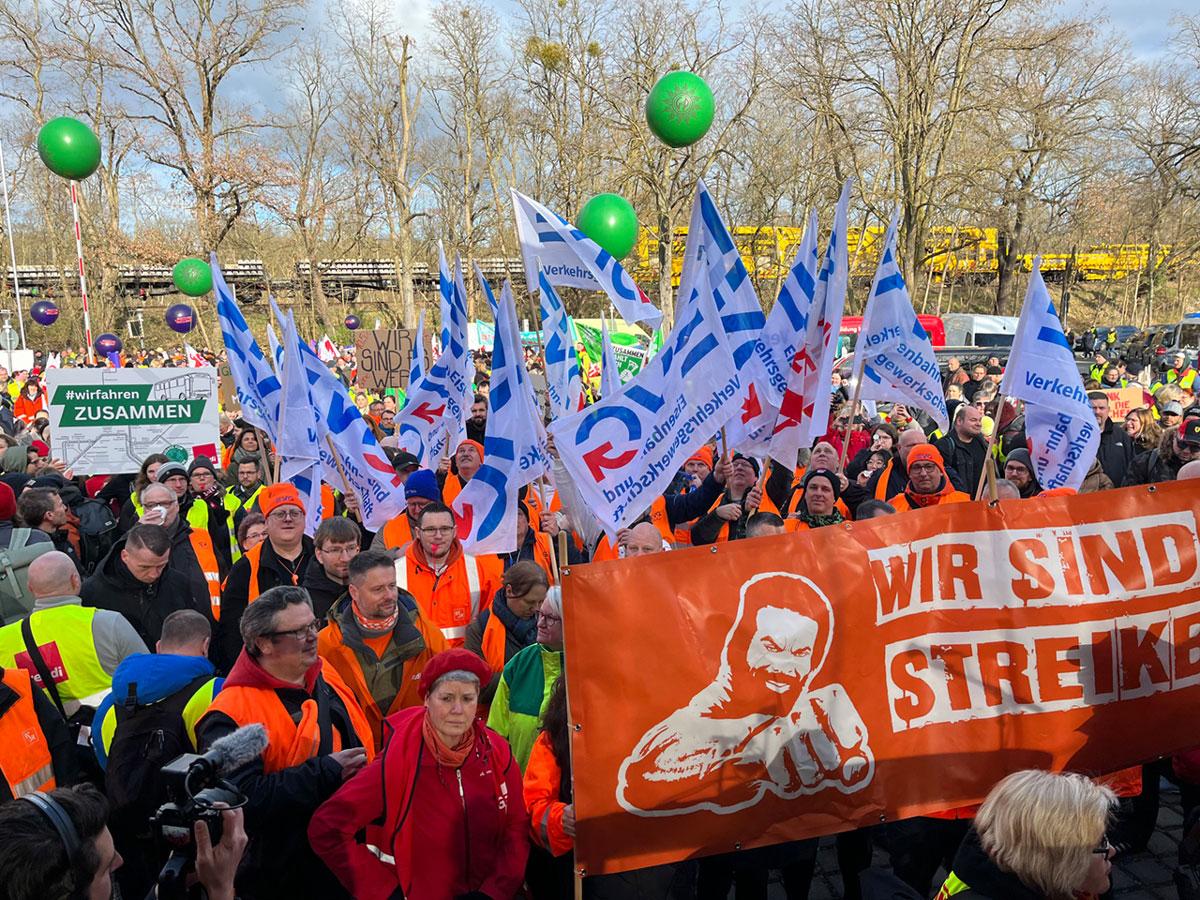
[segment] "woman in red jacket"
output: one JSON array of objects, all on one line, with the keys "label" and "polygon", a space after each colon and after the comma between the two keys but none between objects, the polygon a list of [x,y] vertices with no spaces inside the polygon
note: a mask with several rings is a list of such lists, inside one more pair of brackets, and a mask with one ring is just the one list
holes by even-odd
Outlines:
[{"label": "woman in red jacket", "polygon": [[[307,830],[312,848],[357,900],[393,897],[398,887],[407,900],[510,900],[521,890],[529,847],[529,822],[524,806],[520,771],[505,740],[476,719],[479,688],[492,675],[485,662],[469,651],[458,647],[435,655],[423,670],[419,691],[426,705],[405,709],[385,720],[384,733],[392,732],[381,754],[316,811]],[[393,857],[394,863],[385,863],[354,836],[369,826],[368,841]],[[369,825],[381,818],[382,827]]]},{"label": "woman in red jacket", "polygon": [[39,376],[30,374],[14,403],[13,412],[14,418],[22,422],[27,426],[31,426],[38,417],[48,417],[47,399],[45,390],[42,386]]}]

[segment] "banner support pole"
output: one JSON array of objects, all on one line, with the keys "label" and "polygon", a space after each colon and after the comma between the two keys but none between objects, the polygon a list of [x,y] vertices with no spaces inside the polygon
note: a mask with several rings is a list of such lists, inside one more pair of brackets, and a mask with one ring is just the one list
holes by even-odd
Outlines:
[{"label": "banner support pole", "polygon": [[845,432],[836,474],[841,474],[845,467],[849,449],[850,437],[855,425],[855,421],[860,400],[861,388],[863,375],[860,370],[859,376],[855,383],[854,393],[851,402],[850,419]]},{"label": "banner support pole", "polygon": [[[1004,409],[1006,398],[1003,394],[997,394],[997,417],[994,422],[992,432],[986,441],[984,465],[973,496],[975,500],[981,499],[984,486],[987,476],[988,468],[992,461],[992,453],[999,427],[1000,412]],[[992,488],[992,500],[997,499],[996,486]],[[953,421],[950,427],[953,428]]]}]

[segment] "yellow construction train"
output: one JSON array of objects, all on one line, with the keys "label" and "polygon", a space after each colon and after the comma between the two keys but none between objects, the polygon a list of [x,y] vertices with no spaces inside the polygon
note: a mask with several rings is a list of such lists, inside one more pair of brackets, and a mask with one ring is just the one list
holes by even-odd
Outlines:
[{"label": "yellow construction train", "polygon": [[[936,278],[985,283],[997,277],[998,230],[994,228],[962,227],[934,227],[925,246],[926,260],[922,266]],[[734,239],[751,276],[759,282],[785,277],[802,237],[802,228],[788,226],[740,227],[733,228]],[[1145,269],[1150,252],[1149,244],[1098,244],[1077,248],[1073,264],[1076,279],[1088,281],[1119,280]],[[874,272],[885,230],[882,226],[872,226],[865,229],[849,227],[847,244],[854,277],[870,278]],[[634,252],[625,264],[641,279],[657,278],[659,241],[643,228]],[[1042,253],[1042,271],[1048,280],[1061,279],[1071,264],[1072,253]],[[673,244],[674,283],[678,282],[687,235],[687,227],[676,228]],[[1033,253],[1020,256],[1020,267],[1025,273],[1032,270]],[[1160,245],[1157,252],[1159,264],[1169,255],[1170,246]]]}]

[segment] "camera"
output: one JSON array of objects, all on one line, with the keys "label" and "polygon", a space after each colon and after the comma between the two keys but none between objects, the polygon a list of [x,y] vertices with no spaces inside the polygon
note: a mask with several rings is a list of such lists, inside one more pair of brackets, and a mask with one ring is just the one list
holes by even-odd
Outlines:
[{"label": "camera", "polygon": [[186,896],[186,876],[194,865],[195,855],[194,826],[197,821],[206,822],[212,845],[218,844],[222,836],[222,810],[242,807],[248,799],[227,782],[220,780],[211,766],[206,766],[204,757],[194,754],[183,754],[161,768],[161,782],[169,798],[149,820],[156,847],[168,858],[158,877],[158,896],[164,898]]}]

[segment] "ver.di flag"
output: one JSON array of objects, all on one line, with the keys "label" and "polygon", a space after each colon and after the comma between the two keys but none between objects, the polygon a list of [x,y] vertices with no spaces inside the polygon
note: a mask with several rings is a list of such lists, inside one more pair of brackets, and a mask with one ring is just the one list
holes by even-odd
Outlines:
[{"label": "ver.di flag", "polygon": [[574,342],[571,337],[567,314],[563,302],[543,272],[538,273],[538,282],[540,297],[540,309],[543,326],[547,392],[554,418],[579,410],[582,392],[582,383],[579,364]]},{"label": "ver.di flag", "polygon": [[314,407],[318,412],[316,423],[321,464],[324,472],[338,473],[339,486],[358,496],[362,523],[368,530],[377,531],[392,518],[405,512],[405,501],[401,481],[345,387],[304,342],[298,342]]},{"label": "ver.di flag", "polygon": [[[514,208],[526,271],[527,285],[537,283],[536,273],[540,266],[552,284],[574,286],[604,291],[627,323],[647,322],[653,328],[662,322],[662,314],[650,301],[616,259],[578,229],[543,205],[514,190],[513,195]],[[581,269],[594,279],[592,286],[581,282]]]},{"label": "ver.di flag", "polygon": [[484,461],[480,468],[453,500],[462,545],[471,553],[505,553],[517,550],[516,520],[519,489],[551,470],[545,434],[540,424],[524,365],[516,308],[510,286],[506,280],[496,307],[491,386],[488,399],[489,409],[484,444]]},{"label": "ver.di flag", "polygon": [[856,355],[861,360],[859,397],[864,400],[901,402],[928,411],[943,432],[949,431],[948,415],[942,388],[940,372],[930,339],[915,313],[896,255],[899,209],[893,213],[867,304],[862,330],[856,345]]},{"label": "ver.di flag", "polygon": [[213,288],[217,299],[216,308],[228,361],[243,419],[266,433],[273,441],[277,443],[281,385],[275,373],[252,334],[231,290],[225,281],[215,251],[210,258],[213,280]]},{"label": "ver.di flag", "polygon": [[707,279],[698,279],[689,300],[680,308],[676,324],[663,347],[641,372],[612,395],[575,414],[557,420],[550,427],[559,455],[575,484],[610,536],[642,514],[670,483],[685,459],[726,423],[736,410],[741,383]]},{"label": "ver.di flag", "polygon": [[1041,256],[1035,259],[1022,311],[1000,388],[1000,395],[1023,401],[1025,405],[1025,426],[1038,481],[1045,489],[1061,487],[1078,488],[1095,458],[1100,440],[1100,432],[1070,346],[1040,272]]},{"label": "ver.di flag", "polygon": [[[803,245],[792,272],[805,290],[811,281],[812,298],[805,336],[789,365],[787,385],[770,445],[771,455],[782,462],[794,465],[796,450],[810,445],[827,431],[831,401],[831,376],[848,284],[848,261],[847,241],[849,194],[852,180],[847,179],[840,195],[824,259],[814,278],[809,267],[813,259]],[[815,239],[811,249],[815,254]]]}]

